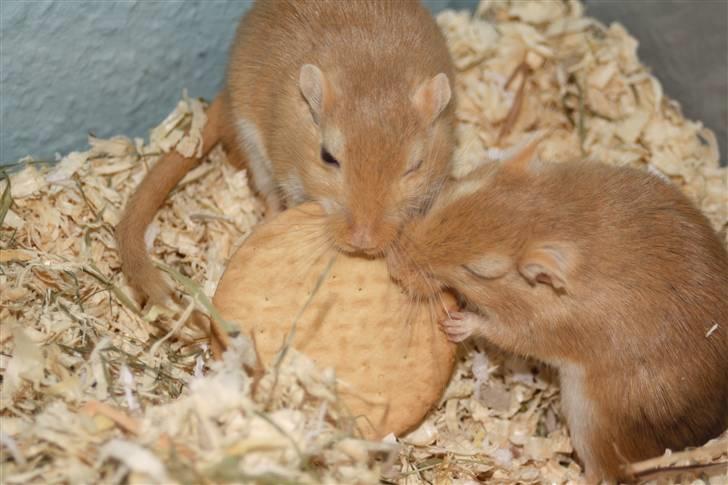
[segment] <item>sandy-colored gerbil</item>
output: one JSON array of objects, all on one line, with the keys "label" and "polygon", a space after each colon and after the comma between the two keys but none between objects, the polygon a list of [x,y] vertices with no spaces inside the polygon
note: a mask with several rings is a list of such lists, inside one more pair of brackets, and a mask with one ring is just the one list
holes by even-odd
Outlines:
[{"label": "sandy-colored gerbil", "polygon": [[[206,154],[221,141],[236,165],[249,167],[254,185],[267,202],[269,213],[310,200],[319,201],[328,211],[326,222],[335,245],[345,250],[379,253],[395,236],[402,223],[429,203],[449,172],[453,144],[454,104],[450,99],[454,71],[445,40],[429,12],[416,0],[269,0],[256,2],[243,18],[231,50],[226,85],[210,107],[201,150]],[[129,202],[116,232],[124,272],[130,284],[153,301],[164,301],[170,293],[151,261],[144,246],[144,232],[169,192],[200,159],[184,158],[172,151],[155,165]]]},{"label": "sandy-colored gerbil", "polygon": [[480,335],[504,349],[548,363],[559,369],[562,406],[575,450],[583,462],[589,481],[627,479],[621,465],[662,454],[667,447],[673,450],[702,444],[728,428],[728,254],[705,217],[674,187],[644,172],[594,163],[542,164],[520,157],[510,162],[485,166],[465,180],[447,186],[426,216],[405,225],[397,249],[387,256],[392,275],[415,294],[426,295],[444,286],[459,292],[470,312],[454,313],[441,325],[453,342]]}]

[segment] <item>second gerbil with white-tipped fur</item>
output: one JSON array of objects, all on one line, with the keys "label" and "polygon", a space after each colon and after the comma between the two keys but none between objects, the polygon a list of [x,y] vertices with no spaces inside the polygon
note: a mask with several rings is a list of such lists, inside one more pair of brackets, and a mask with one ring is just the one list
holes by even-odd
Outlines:
[{"label": "second gerbil with white-tipped fur", "polygon": [[403,235],[388,256],[391,274],[416,295],[433,295],[443,286],[457,291],[471,311],[452,314],[441,325],[453,342],[479,335],[513,353],[538,359],[559,369],[562,407],[576,452],[584,463],[589,480],[628,478],[624,464],[661,455],[666,448],[677,450],[701,444],[723,432],[728,425],[728,254],[708,221],[678,189],[653,176],[635,169],[585,162],[551,164],[531,162],[527,155],[499,164],[486,165],[461,182],[448,184],[427,215],[404,226]]}]

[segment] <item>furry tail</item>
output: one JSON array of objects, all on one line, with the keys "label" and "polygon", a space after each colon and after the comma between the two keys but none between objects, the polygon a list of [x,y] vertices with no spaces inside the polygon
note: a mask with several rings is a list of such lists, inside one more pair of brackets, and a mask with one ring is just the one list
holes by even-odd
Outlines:
[{"label": "furry tail", "polygon": [[151,303],[163,304],[171,298],[173,293],[160,272],[154,265],[146,250],[144,238],[147,227],[152,221],[168,195],[181,179],[204,159],[220,140],[224,115],[223,96],[221,92],[215,99],[207,110],[207,122],[202,133],[202,157],[185,158],[173,150],[164,155],[150,171],[128,201],[122,218],[116,228],[116,240],[121,259],[122,270],[131,286]]}]

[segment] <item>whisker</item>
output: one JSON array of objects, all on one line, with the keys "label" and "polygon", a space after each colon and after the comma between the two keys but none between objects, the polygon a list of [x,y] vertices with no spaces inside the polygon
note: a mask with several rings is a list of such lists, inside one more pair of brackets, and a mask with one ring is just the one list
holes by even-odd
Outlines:
[{"label": "whisker", "polygon": [[291,274],[291,280],[299,280],[301,277],[310,273],[315,265],[317,264],[326,253],[331,252],[332,246],[332,242],[330,238],[320,239],[315,245],[309,245],[307,248],[307,257],[308,263],[299,266],[303,274],[294,271]]}]

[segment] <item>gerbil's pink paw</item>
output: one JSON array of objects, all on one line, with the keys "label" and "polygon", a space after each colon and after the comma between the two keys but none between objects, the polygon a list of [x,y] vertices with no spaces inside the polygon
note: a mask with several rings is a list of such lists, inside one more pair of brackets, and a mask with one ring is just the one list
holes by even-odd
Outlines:
[{"label": "gerbil's pink paw", "polygon": [[482,316],[469,312],[451,312],[446,319],[440,323],[441,328],[451,342],[462,342],[472,335],[485,322]]}]

